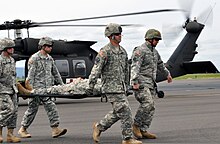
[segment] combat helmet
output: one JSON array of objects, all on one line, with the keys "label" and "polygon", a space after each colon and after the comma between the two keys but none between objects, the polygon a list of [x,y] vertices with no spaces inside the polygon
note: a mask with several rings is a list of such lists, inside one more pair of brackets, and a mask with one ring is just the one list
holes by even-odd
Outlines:
[{"label": "combat helmet", "polygon": [[0,39],[0,51],[3,51],[7,49],[8,48],[14,48],[15,47],[15,43],[12,39],[8,38],[3,38],[5,39]]},{"label": "combat helmet", "polygon": [[122,33],[122,28],[119,24],[113,23],[111,23],[107,25],[105,29],[105,36],[108,37],[112,35],[112,34],[121,33]]},{"label": "combat helmet", "polygon": [[53,43],[53,39],[49,37],[42,37],[39,41],[38,45],[41,46],[47,45],[51,45],[52,47]]},{"label": "combat helmet", "polygon": [[146,40],[151,39],[155,39],[153,38],[157,39],[162,40],[161,34],[158,30],[154,29],[150,29],[146,32],[145,37]]}]

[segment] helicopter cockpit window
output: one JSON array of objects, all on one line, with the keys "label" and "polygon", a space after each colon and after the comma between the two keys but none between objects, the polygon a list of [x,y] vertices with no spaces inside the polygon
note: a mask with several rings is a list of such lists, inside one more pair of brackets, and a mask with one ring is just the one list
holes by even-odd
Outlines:
[{"label": "helicopter cockpit window", "polygon": [[69,76],[69,68],[68,61],[66,60],[55,60],[55,63],[58,69],[58,71],[59,71],[61,76]]},{"label": "helicopter cockpit window", "polygon": [[86,75],[86,65],[84,60],[73,60],[73,65],[75,76],[76,77],[85,77]]}]

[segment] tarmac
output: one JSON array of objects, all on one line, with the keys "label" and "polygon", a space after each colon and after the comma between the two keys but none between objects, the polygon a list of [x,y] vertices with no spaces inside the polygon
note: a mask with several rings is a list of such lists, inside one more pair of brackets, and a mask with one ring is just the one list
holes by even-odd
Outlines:
[{"label": "tarmac", "polygon": [[[164,81],[164,82],[158,84],[159,90],[163,90],[165,94],[164,98],[155,98],[156,108],[156,113],[149,131],[156,134],[159,138],[152,140],[146,139],[142,139],[143,144],[153,143],[154,144],[219,144],[220,142],[220,79],[208,79],[192,80],[175,80],[169,84]],[[111,110],[111,105],[108,103],[101,103],[99,98],[86,98],[77,100],[71,99],[59,99],[56,101],[60,117],[60,127],[69,129],[68,130],[67,134],[59,138],[51,138],[51,130],[46,113],[42,105],[41,107],[40,105],[38,113],[34,121],[28,130],[31,134],[33,138],[26,139],[22,139],[22,143],[29,144],[40,144],[38,143],[47,144],[93,144],[92,135],[92,126],[93,122],[98,121],[105,116],[106,113]],[[121,142],[120,120],[109,129],[101,134],[101,144],[120,144]],[[18,120],[16,131],[19,129],[21,120],[24,113],[27,108],[26,101],[21,100],[19,105]],[[128,97],[132,110],[133,117],[138,106],[137,102],[133,96]],[[4,139],[6,136],[4,132]]]}]

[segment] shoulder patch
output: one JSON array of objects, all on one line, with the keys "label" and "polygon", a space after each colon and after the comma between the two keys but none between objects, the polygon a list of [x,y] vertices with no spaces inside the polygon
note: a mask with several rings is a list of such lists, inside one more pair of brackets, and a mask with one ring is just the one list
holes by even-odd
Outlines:
[{"label": "shoulder patch", "polygon": [[33,64],[33,60],[31,58],[28,62],[28,64]]},{"label": "shoulder patch", "polygon": [[140,50],[135,50],[134,55],[136,56],[140,56],[141,54]]},{"label": "shoulder patch", "polygon": [[36,59],[35,55],[33,55],[29,58],[28,63],[29,64],[33,64]]},{"label": "shoulder patch", "polygon": [[105,52],[102,50],[100,50],[98,54],[99,55],[101,56],[99,57],[106,57]]}]

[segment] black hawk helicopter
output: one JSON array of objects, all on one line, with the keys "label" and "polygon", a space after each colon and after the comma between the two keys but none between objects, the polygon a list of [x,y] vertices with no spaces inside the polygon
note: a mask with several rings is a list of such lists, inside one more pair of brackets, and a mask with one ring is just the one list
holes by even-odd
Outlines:
[{"label": "black hawk helicopter", "polygon": [[[97,52],[90,47],[97,42],[95,41],[74,41],[54,40],[53,51],[52,49],[51,55],[54,59],[58,69],[63,79],[64,83],[70,83],[72,78],[82,77],[83,78],[88,78],[94,63]],[[189,15],[187,15],[185,23],[183,27],[187,32],[185,36],[177,47],[174,52],[166,63],[166,66],[169,70],[173,78],[187,74],[198,73],[215,73],[219,72],[212,62],[208,61],[192,62],[194,56],[198,53],[196,50],[197,46],[196,41],[198,38],[205,25],[194,20],[190,20]],[[179,11],[185,11],[180,9],[160,9],[162,10],[157,10],[140,12],[121,14],[102,16],[83,18],[66,20],[45,22],[33,22],[29,20],[21,20],[17,19],[13,21],[7,21],[3,24],[0,25],[0,30],[15,30],[16,37],[15,42],[15,52],[13,56],[16,61],[22,60],[26,60],[25,67],[25,78],[27,75],[27,61],[31,55],[38,51],[38,45],[39,39],[31,38],[29,36],[29,28],[40,27],[48,27],[71,26],[106,26],[104,25],[55,25],[55,23],[59,23],[79,21],[95,19],[101,19],[105,18],[118,17],[143,14],[154,13],[168,12]],[[157,82],[161,82],[167,79],[158,71],[157,78]],[[27,29],[28,34],[28,38],[21,38],[21,29]],[[87,96],[67,96],[64,98],[69,98],[74,99],[83,98]],[[159,98],[164,96],[163,91],[158,91]],[[129,24],[121,26],[131,26]],[[56,96],[63,98],[62,96]]]}]

